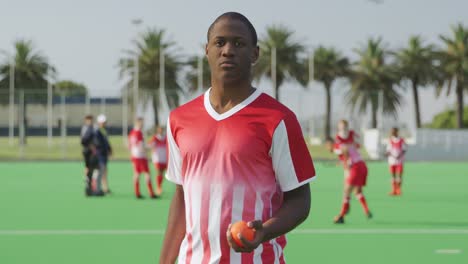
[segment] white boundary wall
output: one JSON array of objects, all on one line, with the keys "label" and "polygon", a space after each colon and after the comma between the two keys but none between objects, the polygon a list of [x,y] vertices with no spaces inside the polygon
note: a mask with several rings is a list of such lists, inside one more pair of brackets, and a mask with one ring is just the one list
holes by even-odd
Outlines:
[{"label": "white boundary wall", "polygon": [[416,132],[415,142],[414,146],[410,144],[408,152],[406,156],[407,160],[432,161],[468,161],[468,130],[446,130],[424,129],[418,129]]},{"label": "white boundary wall", "polygon": [[[419,129],[415,131],[414,137],[405,139],[408,145],[408,151],[406,155],[406,160],[411,161],[464,161],[468,162],[468,130],[447,130],[425,129]],[[384,155],[387,139],[382,137],[377,129],[369,129],[364,131],[363,144],[371,159],[385,159]]]}]

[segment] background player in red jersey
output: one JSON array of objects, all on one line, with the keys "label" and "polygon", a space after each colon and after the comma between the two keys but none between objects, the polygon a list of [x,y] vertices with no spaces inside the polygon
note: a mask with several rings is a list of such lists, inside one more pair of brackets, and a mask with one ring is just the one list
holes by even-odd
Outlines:
[{"label": "background player in red jersey", "polygon": [[343,164],[345,176],[344,187],[344,197],[341,211],[339,215],[335,218],[334,222],[338,224],[344,223],[344,216],[349,213],[350,203],[350,197],[352,192],[355,191],[356,197],[361,204],[367,217],[372,219],[372,215],[368,207],[363,191],[363,187],[366,185],[368,170],[366,165],[358,151],[359,144],[355,141],[356,135],[352,130],[348,130],[348,122],[345,120],[340,120],[338,127],[338,133],[334,142],[330,137],[326,142],[328,150],[338,155]]},{"label": "background player in red jersey", "polygon": [[392,175],[392,190],[389,195],[401,195],[401,190],[403,170],[404,156],[407,150],[407,146],[403,138],[399,137],[399,129],[395,126],[391,131],[391,135],[388,141],[387,145],[386,154],[388,158],[389,168]]},{"label": "background player in red jersey", "polygon": [[140,192],[139,178],[140,174],[144,174],[150,196],[152,198],[156,198],[156,195],[154,193],[150,175],[148,165],[144,140],[142,131],[143,125],[143,118],[137,118],[135,122],[134,127],[129,134],[129,146],[134,172],[134,176],[133,178],[135,195],[139,199],[143,198]]},{"label": "background player in red jersey", "polygon": [[353,144],[356,148],[360,148],[360,144],[358,143],[359,137],[359,135],[353,130],[349,130],[349,125],[347,120],[341,119],[338,123],[338,131],[335,137],[335,143],[340,144]]},{"label": "background player in red jersey", "polygon": [[152,151],[152,161],[156,171],[156,179],[157,185],[156,194],[161,196],[162,192],[163,175],[167,168],[167,139],[164,133],[164,129],[160,126],[156,126],[155,133],[151,139],[149,145]]}]

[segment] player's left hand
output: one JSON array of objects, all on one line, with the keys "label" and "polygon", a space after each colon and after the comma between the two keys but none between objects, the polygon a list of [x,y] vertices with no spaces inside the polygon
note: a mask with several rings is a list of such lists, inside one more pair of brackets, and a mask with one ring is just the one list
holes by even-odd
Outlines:
[{"label": "player's left hand", "polygon": [[262,221],[258,220],[253,221],[249,222],[246,224],[251,228],[255,229],[255,235],[254,240],[250,241],[245,238],[240,234],[238,234],[238,237],[241,241],[244,246],[242,247],[241,247],[235,243],[231,234],[231,225],[229,225],[226,235],[227,237],[228,243],[232,249],[236,252],[244,252],[248,253],[254,251],[264,240],[265,234]]}]

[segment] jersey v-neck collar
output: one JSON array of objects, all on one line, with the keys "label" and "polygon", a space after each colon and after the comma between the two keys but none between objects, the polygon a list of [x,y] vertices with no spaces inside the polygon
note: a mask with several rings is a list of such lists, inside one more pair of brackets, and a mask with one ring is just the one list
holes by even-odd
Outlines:
[{"label": "jersey v-neck collar", "polygon": [[210,88],[205,92],[204,97],[204,105],[207,112],[211,117],[217,121],[220,121],[228,118],[235,114],[251,103],[261,95],[263,93],[258,89],[257,89],[248,97],[243,101],[224,113],[220,114],[216,112],[212,105],[211,105],[209,96],[210,94],[211,88]]}]

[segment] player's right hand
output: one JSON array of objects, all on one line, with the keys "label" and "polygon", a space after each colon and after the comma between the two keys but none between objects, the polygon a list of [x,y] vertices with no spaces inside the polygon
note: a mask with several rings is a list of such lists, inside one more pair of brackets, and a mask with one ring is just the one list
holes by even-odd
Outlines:
[{"label": "player's right hand", "polygon": [[245,252],[245,253],[249,253],[253,251],[263,242],[264,234],[262,221],[257,220],[248,223],[249,227],[255,229],[255,237],[253,241],[249,241],[245,239],[240,233],[238,238],[241,240],[244,247],[239,246],[234,240],[232,236],[231,229],[231,223],[228,227],[227,233],[226,234],[229,246],[236,252],[240,253]]}]

